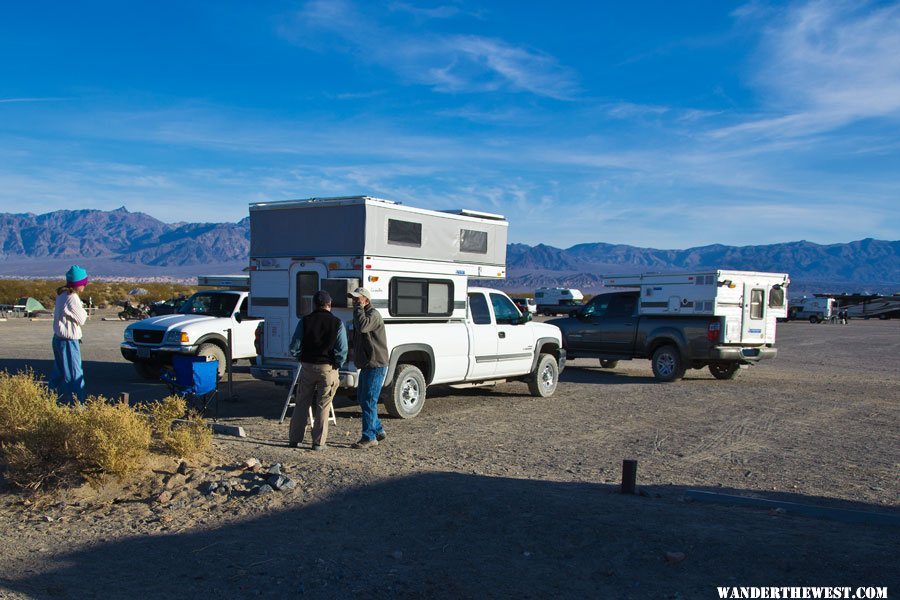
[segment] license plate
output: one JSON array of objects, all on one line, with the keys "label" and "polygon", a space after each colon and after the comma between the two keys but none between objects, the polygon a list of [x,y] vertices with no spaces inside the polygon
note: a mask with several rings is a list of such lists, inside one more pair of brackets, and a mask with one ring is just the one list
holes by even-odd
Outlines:
[{"label": "license plate", "polygon": [[146,347],[138,347],[137,350],[137,356],[140,358],[150,358],[151,354],[151,352],[150,348]]}]

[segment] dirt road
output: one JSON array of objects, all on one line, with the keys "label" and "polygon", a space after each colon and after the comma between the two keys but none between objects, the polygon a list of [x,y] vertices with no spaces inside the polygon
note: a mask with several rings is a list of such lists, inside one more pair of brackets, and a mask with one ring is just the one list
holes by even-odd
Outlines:
[{"label": "dirt road", "polygon": [[[900,367],[900,321],[851,321],[850,326],[779,324],[779,357],[726,382],[716,380],[706,371],[689,371],[684,381],[667,385],[654,383],[647,360],[621,364],[612,372],[587,359],[570,362],[554,398],[530,398],[523,382],[464,392],[433,389],[422,415],[410,421],[386,420],[388,440],[370,452],[349,449],[359,434],[359,409],[341,397],[327,453],[286,448],[287,425],[277,424],[284,391],[238,373],[234,388],[239,398],[221,403],[222,422],[243,425],[249,439],[218,437],[212,457],[193,466],[182,500],[160,504],[153,499],[178,463],[164,464],[144,481],[65,493],[49,504],[25,506],[20,496],[4,494],[0,503],[0,594],[28,597],[183,597],[201,593],[219,597],[426,597],[534,597],[715,598],[715,585],[885,585],[899,591],[900,527],[815,519],[775,511],[684,502],[685,489],[698,489],[885,514],[900,520]],[[142,382],[117,353],[124,323],[92,320],[86,329],[85,368],[90,392],[111,396],[126,390],[137,402],[164,396],[161,384]],[[50,373],[49,322],[0,322],[0,368]],[[296,489],[262,496],[203,494],[196,487],[210,479],[241,476],[233,467],[248,457],[278,464],[299,483]],[[624,458],[639,460],[638,483],[644,495],[623,497],[616,491]]]}]

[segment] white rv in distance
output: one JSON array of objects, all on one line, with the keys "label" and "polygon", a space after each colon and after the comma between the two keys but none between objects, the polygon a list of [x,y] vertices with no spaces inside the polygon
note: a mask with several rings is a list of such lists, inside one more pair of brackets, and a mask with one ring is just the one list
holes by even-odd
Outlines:
[{"label": "white rv in distance", "polygon": [[831,297],[810,297],[804,296],[798,300],[790,303],[788,315],[788,319],[793,320],[808,320],[812,323],[819,323],[831,320],[832,316],[836,316],[838,308],[836,300]]},{"label": "white rv in distance", "polygon": [[561,314],[569,314],[583,304],[584,296],[580,290],[574,289],[557,287],[553,288],[549,287],[543,287],[537,289],[534,294],[537,312],[539,314],[547,316]]},{"label": "white rv in distance", "polygon": [[[334,301],[332,312],[352,328],[352,307],[346,294],[361,285],[372,292],[372,306],[380,312],[385,322],[390,358],[382,399],[390,416],[414,418],[423,408],[427,387],[439,384],[469,386],[509,380],[526,381],[531,395],[548,396],[555,391],[558,375],[566,363],[559,328],[531,321],[530,314],[523,316],[507,296],[496,290],[469,287],[468,279],[504,278],[508,222],[502,216],[464,210],[443,212],[416,208],[365,196],[257,203],[250,206],[250,313],[265,320],[259,334],[257,364],[250,369],[255,378],[288,383],[297,362],[288,354],[289,342],[300,317],[312,311],[312,295],[319,289],[328,290]],[[351,360],[341,371],[341,387],[355,389],[358,374]]]}]

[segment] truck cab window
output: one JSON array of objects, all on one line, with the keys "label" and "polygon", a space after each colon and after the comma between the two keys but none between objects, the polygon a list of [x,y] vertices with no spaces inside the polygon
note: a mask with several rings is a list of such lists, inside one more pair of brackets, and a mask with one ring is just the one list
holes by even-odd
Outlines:
[{"label": "truck cab window", "polygon": [[479,293],[470,293],[468,296],[469,302],[469,306],[474,324],[479,325],[491,324],[491,317],[487,302],[483,294]]},{"label": "truck cab window", "polygon": [[490,296],[497,324],[510,324],[521,317],[521,315],[518,310],[509,298],[504,295],[491,293]]},{"label": "truck cab window", "polygon": [[601,295],[593,298],[584,308],[582,312],[585,316],[593,316],[591,317],[605,316],[609,305],[610,299],[610,295]]}]

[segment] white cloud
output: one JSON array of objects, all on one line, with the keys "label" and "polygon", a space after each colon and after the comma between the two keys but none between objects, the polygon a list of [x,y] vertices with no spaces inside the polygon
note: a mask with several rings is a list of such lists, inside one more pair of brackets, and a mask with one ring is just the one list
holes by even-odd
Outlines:
[{"label": "white cloud", "polygon": [[361,60],[393,71],[408,81],[432,87],[436,91],[449,93],[509,91],[530,93],[540,96],[563,100],[572,98],[577,90],[573,71],[559,64],[555,58],[541,51],[509,43],[503,40],[475,35],[437,34],[421,31],[412,34],[391,29],[378,23],[374,17],[362,15],[351,3],[340,0],[312,0],[279,27],[280,33],[293,43],[315,49],[334,47],[353,54]]}]

